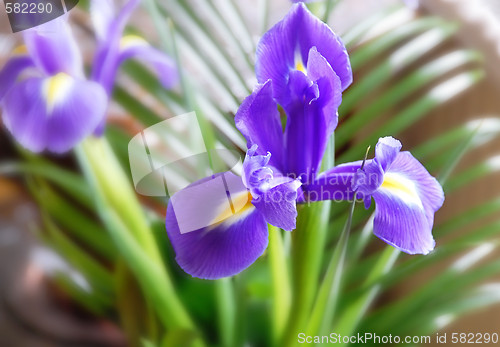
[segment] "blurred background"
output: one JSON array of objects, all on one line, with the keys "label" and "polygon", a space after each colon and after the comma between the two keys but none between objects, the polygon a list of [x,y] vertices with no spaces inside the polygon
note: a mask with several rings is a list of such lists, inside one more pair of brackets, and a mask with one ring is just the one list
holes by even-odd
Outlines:
[{"label": "blurred background", "polygon": [[[473,122],[479,118],[500,119],[500,2],[496,0],[437,0],[407,1],[408,8],[401,8],[401,2],[396,0],[343,0],[338,2],[328,21],[336,33],[354,35],[349,29],[366,21],[368,30],[348,48],[353,52],[361,50],[383,33],[401,28],[400,36],[395,35],[385,52],[356,65],[353,85],[371,75],[384,62],[391,61],[390,79],[367,86],[362,98],[354,98],[346,113],[341,113],[340,127],[355,113],[379,98],[382,93],[406,79],[410,73],[452,52],[477,52],[480,57],[449,71],[395,103],[383,108],[382,116],[356,128],[356,137],[346,142],[337,150],[349,157],[348,146],[362,142],[377,126],[411,108],[415,101],[426,95],[439,95],[440,104],[426,109],[425,115],[416,120],[412,126],[397,133],[406,148],[412,148],[450,130],[465,125],[474,128],[481,127],[477,146],[467,152],[452,171],[458,178],[449,182],[453,186],[444,206],[437,216],[437,222],[456,219],[478,205],[500,198],[500,130],[495,122]],[[39,205],[28,187],[27,176],[13,172],[8,165],[23,158],[3,125],[0,129],[0,262],[0,346],[126,346],[123,330],[113,317],[97,318],[78,305],[54,284],[51,278],[61,272],[78,281],[86,282],[75,269],[40,240],[39,231],[41,221]],[[447,317],[441,317],[442,332],[500,332],[500,307],[497,303],[468,314],[448,324]],[[269,1],[268,25],[257,20],[262,6],[262,0],[233,0],[250,29],[253,41],[257,42],[263,24],[268,27],[282,18],[291,4],[283,0]],[[421,284],[437,276],[463,255],[459,254],[428,267],[385,291],[374,305],[381,305],[403,297]],[[431,34],[420,39],[421,46],[404,52],[405,45],[433,29],[432,25],[412,32],[407,25],[422,17],[437,17],[458,26],[441,41]],[[70,20],[87,63],[91,63],[94,42],[85,5],[72,11]],[[8,60],[12,50],[22,41],[21,34],[12,34],[4,8],[0,4],[0,68]],[[173,115],[132,81],[129,74],[119,77],[119,85],[159,114],[167,117]],[[136,129],[127,120],[130,110],[114,102],[110,111],[110,122],[130,138]],[[131,25],[139,29],[148,41],[158,43],[158,34],[147,12],[142,9],[134,13]],[[439,239],[437,247],[452,239],[500,219],[500,208],[482,218]],[[473,83],[463,86],[463,80],[451,78],[473,70],[484,71],[484,76]],[[46,156],[48,160],[74,170],[76,165],[73,156]],[[499,258],[500,252],[485,250],[478,258],[483,264]],[[382,21],[367,22],[375,12],[398,7]],[[500,270],[485,282],[500,282]],[[438,164],[442,157],[432,157],[432,148],[427,150],[430,160]],[[196,66],[187,59],[185,68],[196,73]],[[188,0],[188,7],[195,9],[200,5],[197,0]],[[250,70],[247,76],[249,86],[254,83]],[[408,55],[404,64],[396,60],[402,55]],[[375,245],[366,252],[381,246]],[[199,80],[201,86],[207,81]]]}]

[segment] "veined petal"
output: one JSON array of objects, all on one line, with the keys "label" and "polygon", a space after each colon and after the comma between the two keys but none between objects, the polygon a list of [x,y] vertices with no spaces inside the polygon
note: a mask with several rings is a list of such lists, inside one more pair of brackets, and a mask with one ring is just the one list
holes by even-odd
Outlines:
[{"label": "veined petal", "polygon": [[30,56],[38,68],[45,72],[46,75],[53,75],[62,72],[78,78],[83,78],[83,67],[81,54],[68,24],[63,16],[39,26],[25,31],[24,34],[24,41]]},{"label": "veined petal", "polygon": [[373,196],[376,203],[376,214],[374,224],[374,233],[380,238],[409,254],[426,254],[434,248],[435,243],[432,236],[432,230],[435,212],[441,207],[444,201],[444,194],[442,188],[435,178],[431,176],[421,163],[408,152],[400,152],[384,176],[384,182]]},{"label": "veined petal", "polygon": [[429,225],[426,215],[423,209],[416,205],[409,205],[398,197],[391,194],[384,190],[380,190],[373,195],[376,205],[374,224],[374,234],[385,242],[409,254],[426,254],[434,249],[435,242],[432,236],[432,225]]},{"label": "veined petal", "polygon": [[[251,265],[266,249],[268,242],[267,224],[262,215],[249,201],[250,197],[240,178],[230,173],[226,173],[205,179],[175,194],[170,200],[167,211],[166,224],[167,233],[175,251],[178,264],[183,270],[194,277],[206,279],[216,279],[235,275]],[[211,225],[192,230],[192,220]],[[221,185],[222,176],[226,183]],[[230,195],[232,203],[227,203]]]},{"label": "veined petal", "polygon": [[6,126],[20,144],[34,152],[39,152],[45,149],[59,153],[67,151],[92,132],[104,116],[107,105],[107,97],[101,86],[93,82],[75,79],[68,75],[62,73],[49,78],[31,78],[17,84],[10,90],[3,100],[3,118]]},{"label": "veined petal", "polygon": [[263,85],[259,85],[251,95],[244,100],[235,116],[235,120],[236,126],[246,139],[248,148],[252,147],[254,144],[258,146],[257,150],[257,154],[264,155],[268,152],[272,152],[271,165],[281,170],[283,169],[283,132],[277,105],[272,96],[273,94],[271,81],[266,81]]},{"label": "veined petal", "polygon": [[135,59],[153,68],[163,86],[166,88],[173,88],[178,82],[178,72],[175,62],[170,57],[153,47],[145,40],[138,36],[133,35],[123,36],[120,42],[120,47],[121,55],[120,53],[118,64],[120,64],[129,59]]},{"label": "veined petal", "polygon": [[284,19],[271,28],[262,38],[259,43],[257,49],[256,71],[258,82],[263,83],[269,79],[273,80],[274,95],[281,104],[287,97],[287,84],[289,72],[293,70],[299,70],[307,65],[309,52],[312,47],[316,47],[318,51],[327,61],[340,79],[342,90],[346,89],[352,81],[352,73],[347,50],[338,36],[325,24],[309,12],[304,4],[300,3],[294,5]]},{"label": "veined petal", "polygon": [[0,101],[15,83],[19,75],[26,69],[34,66],[33,60],[29,56],[25,55],[19,55],[11,58],[2,69],[0,72]]},{"label": "veined petal", "polygon": [[[429,173],[422,164],[409,153],[405,151],[398,154],[394,162],[384,176],[384,181],[380,189],[406,191],[406,194],[413,197],[413,199],[407,197],[406,201],[417,201],[417,194],[426,213],[426,216],[430,226],[432,227],[434,218],[434,213],[441,208],[444,202],[444,193],[442,188],[438,181],[433,177]],[[401,188],[404,184],[406,189]],[[411,185],[408,181],[412,182]]]}]

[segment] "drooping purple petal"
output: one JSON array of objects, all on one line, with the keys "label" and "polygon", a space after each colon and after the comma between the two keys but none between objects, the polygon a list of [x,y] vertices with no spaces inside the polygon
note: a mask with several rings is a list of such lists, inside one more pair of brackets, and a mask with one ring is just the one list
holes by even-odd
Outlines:
[{"label": "drooping purple petal", "polygon": [[96,83],[75,79],[63,73],[47,78],[31,78],[17,84],[10,90],[2,101],[3,119],[6,126],[19,143],[26,148],[34,152],[39,152],[45,149],[58,153],[68,151],[84,138],[92,133],[104,116],[107,103],[107,97],[101,86]]},{"label": "drooping purple petal", "polygon": [[409,254],[426,254],[434,249],[435,242],[432,236],[432,225],[429,225],[424,210],[416,205],[409,205],[406,202],[383,190],[379,190],[373,195],[376,204],[374,224],[374,234],[385,242]]},{"label": "drooping purple petal", "polygon": [[307,65],[309,52],[312,47],[316,47],[318,51],[327,61],[340,79],[342,90],[346,89],[352,81],[352,73],[347,50],[338,36],[325,24],[309,12],[304,4],[300,3],[294,5],[286,16],[266,33],[259,42],[257,49],[256,72],[259,83],[263,83],[269,79],[273,81],[274,94],[279,103],[286,103],[287,93],[287,82],[290,71],[298,70]]},{"label": "drooping purple petal", "polygon": [[4,96],[9,91],[16,81],[19,75],[26,69],[34,66],[33,60],[29,56],[25,55],[19,55],[11,58],[5,65],[0,72],[0,101]]},{"label": "drooping purple petal", "polygon": [[121,53],[118,60],[118,65],[129,59],[135,59],[152,68],[165,88],[173,88],[178,82],[178,72],[174,61],[168,56],[150,45],[142,38],[135,36],[127,36],[121,39]]},{"label": "drooping purple petal", "polygon": [[[248,193],[240,178],[231,174],[224,174],[227,185],[231,191],[232,203],[228,205],[226,198],[220,194],[220,190],[224,189],[217,180],[220,175],[205,179],[195,184],[196,191],[184,190],[180,191],[174,195],[169,203],[167,211],[166,224],[167,233],[176,254],[176,260],[180,267],[191,276],[206,279],[216,279],[237,274],[252,264],[266,249],[268,242],[268,235],[267,224],[263,216],[248,200]],[[182,229],[189,220],[200,220],[200,214],[204,216],[211,216],[216,223],[188,232],[182,232]],[[231,206],[238,206],[242,208],[235,209],[233,214]],[[240,206],[240,199],[244,205]]]},{"label": "drooping purple petal", "polygon": [[[425,210],[429,225],[432,227],[435,212],[441,208],[444,202],[444,193],[442,188],[438,181],[433,177],[429,173],[421,163],[416,159],[409,152],[405,151],[398,154],[395,160],[386,174],[384,180],[387,184],[389,175],[399,175],[414,183],[416,190]],[[384,189],[384,184],[380,187]]]},{"label": "drooping purple petal", "polygon": [[442,188],[435,178],[431,176],[421,163],[408,152],[400,152],[384,176],[384,181],[380,187],[373,195],[376,205],[376,212],[374,224],[374,233],[380,238],[403,251],[410,254],[426,254],[432,250],[435,244],[432,234],[432,230],[435,212],[441,207],[444,201],[444,194]]},{"label": "drooping purple petal", "polygon": [[38,68],[47,75],[54,75],[58,73],[63,72],[74,77],[83,78],[83,72],[82,57],[70,28],[64,17],[61,17],[37,27],[24,31],[24,41],[30,56]]},{"label": "drooping purple petal", "polygon": [[236,126],[246,139],[248,148],[251,148],[254,144],[258,146],[256,154],[265,155],[269,152],[272,152],[271,165],[281,170],[283,169],[283,132],[277,105],[272,96],[273,94],[271,81],[266,81],[263,85],[259,85],[251,95],[244,100],[235,116],[235,122]]}]

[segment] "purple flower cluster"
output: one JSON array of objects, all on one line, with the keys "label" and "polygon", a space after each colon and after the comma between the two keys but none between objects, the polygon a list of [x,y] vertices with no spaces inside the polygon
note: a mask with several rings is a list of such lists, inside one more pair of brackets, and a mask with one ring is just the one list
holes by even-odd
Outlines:
[{"label": "purple flower cluster", "polygon": [[122,36],[125,26],[132,12],[138,4],[140,0],[129,0],[117,14],[113,5],[113,0],[92,0],[91,5],[91,13],[98,40],[98,45],[90,80],[85,77],[81,54],[65,18],[60,18],[24,32],[25,45],[16,50],[11,58],[0,72],[0,105],[3,111],[3,121],[7,128],[22,146],[34,152],[49,151],[59,153],[68,151],[84,138],[92,134],[101,134],[104,128],[106,111],[118,68],[126,59],[139,58],[150,66],[155,69],[165,87],[171,87],[177,82],[177,70],[172,60],[155,49],[138,36]]},{"label": "purple flower cluster", "polygon": [[[295,230],[297,213],[296,204],[313,201],[337,199],[346,200],[362,197],[367,208],[375,200],[376,208],[374,224],[374,235],[404,252],[426,254],[435,247],[432,232],[434,214],[443,204],[444,196],[441,186],[409,152],[400,152],[401,143],[390,137],[380,139],[376,147],[375,158],[366,162],[362,169],[362,162],[347,163],[318,174],[326,146],[338,123],[338,108],[341,104],[342,92],[352,83],[352,73],[348,53],[340,38],[325,24],[310,13],[302,3],[294,4],[284,19],[271,28],[261,39],[257,48],[256,73],[259,84],[251,95],[244,100],[235,117],[236,126],[245,137],[249,148],[243,166],[242,178],[229,173],[224,174],[233,202],[230,210],[224,204],[216,202],[202,209],[211,213],[214,222],[209,226],[189,232],[181,232],[177,219],[196,219],[201,210],[186,204],[173,206],[172,201],[189,201],[189,190],[181,190],[172,197],[167,210],[166,229],[175,251],[178,264],[188,273],[195,277],[213,279],[235,275],[253,263],[266,249],[268,242],[267,223],[286,230]],[[212,186],[198,183],[197,194],[207,197],[206,202],[213,195]],[[282,121],[280,107],[287,118]]]}]

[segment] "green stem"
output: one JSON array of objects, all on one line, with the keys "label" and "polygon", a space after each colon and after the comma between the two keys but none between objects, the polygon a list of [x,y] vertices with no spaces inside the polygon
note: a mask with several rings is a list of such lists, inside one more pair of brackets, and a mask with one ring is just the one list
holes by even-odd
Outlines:
[{"label": "green stem", "polygon": [[167,328],[184,328],[194,331],[194,325],[176,293],[155,241],[153,233],[148,224],[129,181],[105,139],[87,138],[77,149],[77,155],[85,175],[91,186],[99,212],[113,241],[123,257],[136,276],[145,295],[151,299],[162,322]]},{"label": "green stem", "polygon": [[218,279],[215,283],[216,299],[218,306],[218,320],[219,330],[223,347],[235,347],[236,310],[235,299],[232,280],[229,278]]},{"label": "green stem", "polygon": [[340,291],[345,258],[351,225],[352,217],[355,205],[355,199],[351,204],[349,211],[349,215],[328,267],[327,273],[320,288],[318,296],[308,325],[307,332],[308,337],[319,333],[328,333],[329,329],[331,328],[336,309]]},{"label": "green stem", "polygon": [[291,306],[291,287],[287,264],[287,258],[280,229],[273,226],[269,225],[269,259],[273,290],[272,325],[273,336],[272,337],[272,346],[278,346],[282,338],[285,329]]}]

